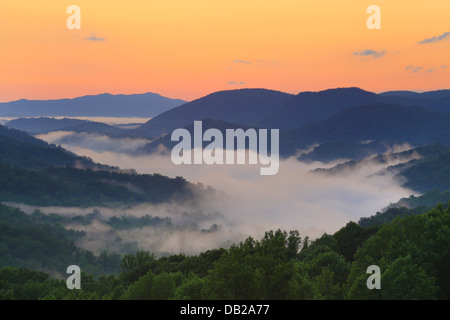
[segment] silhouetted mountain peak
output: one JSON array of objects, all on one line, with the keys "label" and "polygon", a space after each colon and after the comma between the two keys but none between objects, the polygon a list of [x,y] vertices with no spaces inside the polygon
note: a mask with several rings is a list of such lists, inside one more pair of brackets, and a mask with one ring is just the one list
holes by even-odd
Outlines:
[{"label": "silhouetted mountain peak", "polygon": [[196,120],[210,119],[215,120],[220,120],[231,123],[238,123],[247,126],[257,126],[261,119],[269,114],[291,99],[294,95],[277,91],[265,89],[239,89],[235,90],[219,91],[182,105],[166,112],[152,119],[136,130],[144,134],[148,137],[154,138],[170,132],[177,128],[183,127],[192,123]]},{"label": "silhouetted mountain peak", "polygon": [[382,99],[374,93],[366,91],[356,87],[350,87],[348,88],[338,88],[315,92],[301,92],[292,99],[269,115],[262,120],[261,126],[276,128],[282,130],[286,130],[296,128],[312,122],[325,119],[349,107],[366,104],[372,102]]},{"label": "silhouetted mountain peak", "polygon": [[76,117],[80,116],[103,117],[141,117],[150,118],[186,102],[182,100],[166,98],[158,94],[153,93],[135,94],[127,95],[121,94],[115,95],[108,93],[104,93],[96,95],[89,95],[68,99],[36,100],[29,100],[23,99],[15,101],[0,103],[0,115],[13,117],[66,116]]}]

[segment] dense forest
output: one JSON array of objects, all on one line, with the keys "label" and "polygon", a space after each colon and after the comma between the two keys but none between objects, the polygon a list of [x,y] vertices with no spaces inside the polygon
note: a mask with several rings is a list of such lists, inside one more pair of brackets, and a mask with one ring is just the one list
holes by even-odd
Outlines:
[{"label": "dense forest", "polygon": [[[41,271],[34,271],[27,268],[6,266],[0,269],[0,299],[107,299],[156,299],[160,300],[175,299],[358,299],[450,299],[450,208],[439,204],[427,212],[395,218],[390,222],[367,227],[351,222],[332,235],[325,234],[314,241],[304,238],[296,231],[269,231],[259,240],[249,237],[245,240],[228,248],[210,250],[195,256],[180,254],[156,258],[153,253],[140,250],[122,257],[119,271],[112,270],[117,260],[114,256],[90,256],[86,251],[80,255],[88,264],[82,265],[81,290],[67,290],[65,279],[59,279]],[[34,235],[43,232],[38,217],[34,224],[22,217],[23,221],[16,228],[29,228],[29,238],[25,241],[46,241],[55,245],[53,251],[68,245],[60,243],[50,235],[61,232],[60,242],[78,236],[58,229],[56,224],[47,231],[48,235],[40,240],[33,239]],[[369,290],[366,285],[369,265],[378,265],[381,270],[381,289]],[[14,230],[2,225],[2,243],[14,243]],[[19,213],[2,206],[3,220],[14,220]],[[103,269],[102,275],[95,276],[88,271],[88,265]],[[3,244],[2,253],[9,251]],[[40,254],[46,255],[44,245]],[[65,249],[60,249],[62,257]]]},{"label": "dense forest", "polygon": [[213,189],[190,183],[181,177],[171,178],[158,174],[137,174],[132,170],[122,170],[118,168],[96,163],[88,158],[78,156],[64,149],[35,138],[21,131],[10,129],[0,125],[0,201],[45,206],[71,206],[84,207],[100,205],[110,206],[118,203],[128,205],[140,203],[159,203],[169,201],[183,201],[187,199],[199,198],[203,195],[214,193]]},{"label": "dense forest", "polygon": [[97,257],[91,252],[80,248],[75,245],[75,241],[83,236],[82,232],[64,229],[61,221],[64,217],[52,215],[45,215],[38,212],[28,215],[17,209],[0,204],[0,267],[13,266],[39,270],[46,270],[52,273],[56,273],[71,264],[77,263],[86,271],[96,276],[107,273],[112,273],[120,271],[121,257],[117,254],[103,252]]},{"label": "dense forest", "polygon": [[202,192],[213,192],[213,189],[205,189],[201,186],[190,183],[181,177],[171,178],[158,174],[142,175],[123,173],[111,171],[103,171],[88,169],[78,169],[70,167],[59,168],[51,167],[40,170],[29,170],[0,163],[0,201],[4,201],[45,206],[73,206],[84,207],[102,205],[149,203],[157,203],[172,200],[179,200],[188,199],[200,196]]}]

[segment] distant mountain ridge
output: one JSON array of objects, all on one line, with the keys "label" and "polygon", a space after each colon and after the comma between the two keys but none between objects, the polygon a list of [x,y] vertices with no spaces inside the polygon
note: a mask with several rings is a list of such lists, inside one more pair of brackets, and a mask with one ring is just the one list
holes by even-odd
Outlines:
[{"label": "distant mountain ridge", "polygon": [[332,89],[316,92],[301,92],[288,102],[265,117],[259,124],[263,127],[277,128],[281,130],[286,130],[300,127],[313,122],[325,119],[345,109],[383,100],[377,94],[357,88],[352,87],[350,88],[340,88]]},{"label": "distant mountain ridge", "polygon": [[[301,150],[317,144],[323,145],[307,158],[303,157],[304,161],[312,161],[317,157],[324,160],[334,160],[336,156],[355,159],[364,157],[372,153],[378,153],[387,147],[397,143],[409,143],[416,146],[432,143],[450,144],[450,90],[440,90],[420,93],[409,91],[391,91],[377,94],[355,87],[330,89],[316,92],[301,92],[296,95],[265,89],[243,89],[214,92],[203,97],[183,104],[161,113],[136,129],[123,130],[94,123],[75,123],[60,129],[82,132],[94,132],[117,137],[143,137],[154,141],[139,151],[152,152],[161,144],[169,148],[173,143],[163,136],[179,128],[188,128],[194,121],[207,120],[206,125],[216,122],[219,126],[227,123],[230,127],[280,129],[280,152],[282,156],[290,156]],[[30,131],[31,126],[25,125],[19,129]]]},{"label": "distant mountain ridge", "polygon": [[[430,110],[425,108],[381,103],[372,103],[366,105],[348,108],[324,120],[314,122],[295,129],[280,132],[280,155],[286,157],[295,155],[298,150],[303,150],[316,144],[322,145],[325,152],[319,159],[329,161],[341,157],[355,159],[362,158],[373,153],[385,152],[391,145],[409,143],[413,145],[421,145],[433,143],[441,143],[445,145],[450,145],[450,113]],[[160,150],[160,145],[170,149],[177,143],[170,141],[170,133],[153,141],[138,151],[145,153],[150,153]],[[219,120],[203,119],[205,130],[216,127],[220,130],[240,128],[246,130],[250,126],[226,122]],[[192,122],[184,127],[191,133],[193,126]],[[315,159],[305,157],[301,159],[306,161]],[[316,150],[316,155],[322,150]],[[253,126],[256,130],[259,127]]]},{"label": "distant mountain ridge", "polygon": [[83,96],[72,99],[38,100],[29,100],[23,99],[15,101],[0,103],[0,116],[7,117],[31,117],[54,116],[62,116],[79,117],[83,116],[98,117],[137,117],[150,118],[186,102],[182,100],[167,98],[155,93],[133,94],[128,95],[120,94],[116,95],[105,93],[104,94]]},{"label": "distant mountain ridge", "polygon": [[378,94],[355,87],[339,88],[331,89],[315,92],[301,92],[283,106],[277,109],[263,120],[259,125],[265,127],[278,128],[283,131],[300,127],[313,122],[326,119],[348,108],[374,103],[395,104],[406,106],[420,106],[430,110],[450,112],[450,90],[440,90],[420,93],[409,91],[392,91]]},{"label": "distant mountain ridge", "polygon": [[184,127],[191,124],[196,120],[208,119],[240,124],[246,126],[257,126],[263,118],[291,99],[294,95],[277,91],[262,89],[238,89],[240,90],[219,91],[185,104],[161,114],[141,126],[136,130],[149,138],[155,138],[173,131],[174,129]]},{"label": "distant mountain ridge", "polygon": [[422,93],[399,91],[395,91],[378,94],[355,87],[330,89],[316,92],[300,92],[297,96],[267,89],[244,89],[215,92],[199,99],[187,103],[163,113],[152,119],[136,130],[148,138],[154,138],[171,132],[175,129],[184,127],[196,120],[209,119],[262,128],[272,128],[286,131],[294,129],[319,121],[327,119],[349,108],[373,103],[394,104],[405,106],[419,106],[430,110],[450,112],[450,90],[442,90]]},{"label": "distant mountain ridge", "polygon": [[330,142],[351,142],[374,141],[394,143],[410,143],[416,145],[435,143],[450,144],[450,113],[430,110],[425,108],[381,103],[373,103],[363,106],[348,108],[325,120],[315,122],[302,127],[280,133],[280,151],[286,155],[293,155],[296,149],[304,149],[312,145]]},{"label": "distant mountain ridge", "polygon": [[381,93],[378,96],[382,97],[384,102],[388,103],[392,103],[406,105],[412,105],[421,106],[425,108],[437,111],[443,111],[450,112],[450,90],[435,90],[437,91],[421,92],[421,93],[409,91],[393,91]]}]

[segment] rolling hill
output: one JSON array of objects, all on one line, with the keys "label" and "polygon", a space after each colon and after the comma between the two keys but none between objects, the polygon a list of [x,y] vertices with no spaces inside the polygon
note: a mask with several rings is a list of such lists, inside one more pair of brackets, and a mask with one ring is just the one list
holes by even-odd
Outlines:
[{"label": "rolling hill", "polygon": [[450,90],[439,90],[435,91],[432,91],[420,93],[408,91],[392,91],[379,94],[386,102],[399,104],[406,105],[416,105],[424,107],[433,110],[450,112]]},{"label": "rolling hill", "polygon": [[279,128],[281,131],[300,127],[316,121],[323,120],[347,108],[362,105],[382,100],[379,96],[374,93],[362,90],[358,88],[338,88],[315,92],[301,92],[279,108],[275,110],[262,119],[259,124],[262,127]]},{"label": "rolling hill", "polygon": [[148,202],[157,203],[174,200],[194,200],[207,193],[200,187],[190,183],[181,177],[171,178],[158,174],[136,174],[129,170],[125,170],[96,163],[85,157],[80,157],[62,148],[50,145],[21,131],[0,126],[0,201],[6,201],[36,205],[86,206],[118,204],[132,204]]},{"label": "rolling hill", "polygon": [[[379,103],[370,104],[346,109],[327,119],[309,124],[302,127],[280,133],[280,154],[285,157],[294,155],[298,150],[302,150],[316,144],[321,145],[308,155],[304,155],[301,160],[306,161],[320,160],[329,161],[341,158],[360,159],[368,155],[382,153],[395,144],[409,143],[413,145],[418,145],[434,143],[450,144],[450,113],[435,111],[419,107],[395,105]],[[170,141],[170,133],[153,141],[138,151],[142,153],[151,153],[159,150],[158,146],[162,145],[170,149],[177,143]],[[216,120],[204,119],[204,130],[211,128],[217,128],[223,132],[228,128],[232,129],[239,128],[246,130],[248,126]],[[183,127],[192,133],[193,127],[193,122]]]},{"label": "rolling hill", "polygon": [[171,132],[175,129],[184,127],[191,124],[196,120],[208,119],[240,124],[246,126],[256,126],[266,116],[291,99],[293,95],[277,91],[262,89],[239,89],[241,90],[220,91],[177,107],[157,116],[146,123],[136,130],[148,138],[155,138],[167,133]]},{"label": "rolling hill", "polygon": [[6,164],[15,167],[37,170],[47,168],[52,166],[57,167],[63,167],[67,166],[74,167],[80,167],[93,169],[114,170],[119,169],[104,165],[98,164],[87,158],[78,156],[60,147],[51,145],[44,141],[33,137],[22,131],[8,128],[0,125],[0,163]]},{"label": "rolling hill", "polygon": [[293,155],[297,149],[304,149],[312,145],[330,142],[353,142],[360,143],[364,141],[373,141],[393,143],[409,143],[415,145],[434,143],[450,144],[450,134],[450,113],[435,111],[419,107],[395,105],[380,103],[374,103],[363,106],[348,108],[325,120],[320,121],[295,129],[280,133],[280,151],[285,155]]},{"label": "rolling hill", "polygon": [[377,94],[357,88],[338,88],[315,92],[301,92],[284,105],[265,118],[259,125],[263,127],[279,128],[281,131],[291,129],[297,128],[310,123],[328,118],[348,108],[373,103],[398,104],[405,106],[420,106],[430,110],[450,112],[450,90],[442,90],[420,93],[408,91],[393,91]]},{"label": "rolling hill", "polygon": [[30,134],[35,135],[57,131],[67,131],[81,133],[92,133],[104,135],[114,138],[123,138],[127,137],[132,138],[140,138],[141,136],[138,132],[131,130],[124,129],[114,126],[109,125],[104,123],[85,120],[64,118],[65,119],[59,119],[43,117],[38,118],[20,118],[12,120],[6,123],[5,126],[14,129],[24,131]]},{"label": "rolling hill", "polygon": [[64,128],[87,122],[85,120],[73,119],[63,118],[65,119],[60,119],[41,117],[39,118],[20,118],[9,121],[5,124],[6,127],[18,130],[24,131],[30,134],[40,134],[49,132],[54,131],[59,131],[64,130]]},{"label": "rolling hill", "polygon": [[286,131],[294,129],[319,121],[327,119],[349,108],[375,103],[384,104],[395,104],[403,106],[419,106],[429,110],[450,112],[450,90],[443,90],[420,93],[405,91],[394,91],[377,94],[354,87],[330,89],[316,92],[301,92],[295,95],[264,89],[245,89],[216,92],[163,113],[147,122],[136,130],[150,138],[154,138],[170,132],[177,128],[182,128],[196,120],[209,119],[262,128],[274,128]]}]

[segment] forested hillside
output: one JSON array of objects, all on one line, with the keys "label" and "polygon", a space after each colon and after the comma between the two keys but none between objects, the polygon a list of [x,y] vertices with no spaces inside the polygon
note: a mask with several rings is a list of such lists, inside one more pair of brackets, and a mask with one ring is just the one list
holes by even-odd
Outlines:
[{"label": "forested hillside", "polygon": [[20,210],[3,205],[0,205],[0,267],[12,266],[37,270],[45,270],[52,273],[61,275],[66,267],[72,264],[78,264],[86,271],[97,276],[99,275],[117,272],[120,270],[120,265],[121,257],[117,254],[111,254],[104,252],[97,257],[91,252],[77,247],[74,242],[79,238],[83,236],[82,232],[66,229],[57,221],[52,221],[49,217],[41,215],[37,212],[31,215],[27,215]]},{"label": "forested hillside", "polygon": [[411,149],[402,152],[383,154],[366,158],[361,160],[351,160],[326,169],[320,168],[314,170],[314,172],[321,173],[328,175],[337,175],[343,172],[355,169],[362,164],[371,164],[375,165],[382,164],[386,164],[390,161],[397,159],[398,160],[404,159],[400,164],[389,166],[387,170],[393,172],[403,186],[411,189],[417,192],[426,193],[435,190],[445,191],[450,189],[450,147],[437,144],[432,144]]},{"label": "forested hillside", "polygon": [[89,169],[77,169],[70,167],[61,168],[51,167],[37,171],[23,169],[0,164],[0,201],[4,201],[45,206],[76,206],[83,207],[105,205],[129,205],[147,202],[152,203],[157,203],[174,200],[180,201],[200,196],[204,189],[197,185],[191,184],[181,177],[169,178],[158,174],[144,175],[130,174],[111,171],[97,171]]},{"label": "forested hillside", "polygon": [[131,170],[122,170],[118,168],[96,163],[88,158],[78,156],[60,147],[50,145],[43,141],[30,136],[24,132],[0,126],[0,201],[5,201],[47,206],[55,205],[60,206],[87,206],[121,204],[126,205],[146,202],[157,203],[173,200],[182,200],[195,198],[205,191],[202,187],[188,182],[181,177],[171,178],[158,174],[137,175]]},{"label": "forested hillside", "polygon": [[16,167],[28,169],[43,169],[51,166],[60,167],[68,166],[75,167],[89,168],[93,169],[118,170],[118,168],[114,168],[106,165],[95,163],[89,158],[78,156],[60,147],[46,143],[45,141],[35,138],[22,131],[8,128],[4,126],[0,125],[0,163]]},{"label": "forested hillside", "polygon": [[[0,269],[0,297],[4,299],[209,299],[425,299],[450,299],[449,259],[450,255],[450,206],[445,209],[441,204],[426,213],[395,219],[388,224],[366,228],[351,222],[333,235],[325,235],[313,241],[304,238],[296,231],[268,231],[260,241],[250,238],[227,249],[210,250],[197,256],[173,255],[157,259],[151,252],[141,251],[123,257],[120,274],[103,276],[96,279],[87,273],[82,273],[82,290],[68,290],[64,280],[54,280],[44,273],[19,268],[7,267]],[[381,290],[369,290],[366,286],[367,275],[366,270],[369,265],[378,265],[381,270]]]}]

